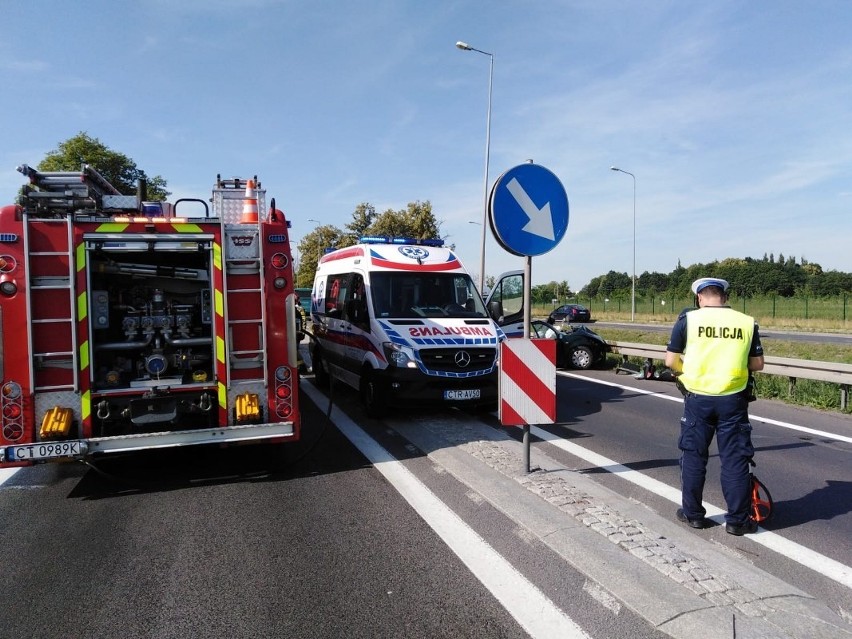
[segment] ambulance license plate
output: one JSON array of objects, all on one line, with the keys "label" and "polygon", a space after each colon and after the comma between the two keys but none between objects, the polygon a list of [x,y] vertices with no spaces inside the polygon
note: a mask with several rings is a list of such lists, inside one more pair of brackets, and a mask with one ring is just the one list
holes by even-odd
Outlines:
[{"label": "ambulance license plate", "polygon": [[444,390],[444,399],[449,400],[466,400],[479,399],[481,395],[480,389],[464,389],[460,390]]},{"label": "ambulance license plate", "polygon": [[64,442],[46,442],[8,447],[6,449],[5,459],[7,462],[51,459],[57,458],[82,456],[83,452],[82,442],[78,441],[68,441]]}]

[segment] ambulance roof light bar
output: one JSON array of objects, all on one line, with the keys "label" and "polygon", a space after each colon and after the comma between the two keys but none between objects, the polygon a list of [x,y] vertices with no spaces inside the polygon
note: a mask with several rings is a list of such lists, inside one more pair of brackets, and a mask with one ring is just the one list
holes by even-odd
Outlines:
[{"label": "ambulance roof light bar", "polygon": [[441,247],[445,244],[441,238],[427,239],[421,239],[405,237],[398,237],[375,235],[363,236],[359,239],[359,243],[364,244],[383,244],[406,245],[416,245],[436,247]]}]

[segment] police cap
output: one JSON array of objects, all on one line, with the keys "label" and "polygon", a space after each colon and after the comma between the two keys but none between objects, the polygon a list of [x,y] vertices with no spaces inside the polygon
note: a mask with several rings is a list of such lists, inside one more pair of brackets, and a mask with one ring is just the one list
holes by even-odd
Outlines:
[{"label": "police cap", "polygon": [[693,282],[691,288],[692,292],[696,295],[705,288],[709,286],[714,286],[719,288],[726,294],[729,288],[729,283],[725,280],[718,278],[707,278],[701,278]]}]

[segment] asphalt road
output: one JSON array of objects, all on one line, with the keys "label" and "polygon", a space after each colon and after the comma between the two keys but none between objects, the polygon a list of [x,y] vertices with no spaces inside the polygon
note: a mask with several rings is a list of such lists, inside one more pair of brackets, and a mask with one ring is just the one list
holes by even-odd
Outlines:
[{"label": "asphalt road", "polygon": [[[388,456],[372,463],[325,418],[323,396],[307,388],[322,408],[303,400],[305,438],[295,449],[264,446],[161,452],[110,461],[96,471],[81,465],[47,465],[24,469],[0,486],[0,535],[5,551],[0,592],[0,637],[496,637],[555,636],[529,627],[524,608],[544,618],[546,609],[569,629],[558,636],[605,638],[720,636],[703,615],[713,612],[653,566],[628,562],[629,552],[612,555],[614,544],[580,520],[568,517],[526,489],[514,456],[503,457],[506,434],[519,438],[519,430],[502,428],[494,415],[441,410],[393,415],[382,421],[364,418],[354,392],[338,390],[332,419],[343,428],[349,421]],[[718,529],[695,531],[673,521],[674,504],[658,494],[628,481],[607,464],[588,462],[585,451],[603,456],[669,486],[678,486],[675,435],[680,408],[670,384],[599,371],[558,376],[559,423],[545,429],[576,447],[572,453],[537,439],[533,445],[533,461],[556,460],[589,499],[603,499],[602,511],[623,510],[652,530],[654,539],[678,545],[674,556],[719,557],[748,572],[755,569],[805,592],[835,613],[849,615],[849,590],[811,565]],[[849,462],[852,419],[760,400],[753,405],[759,476],[770,485],[778,508],[769,528],[782,539],[847,567],[852,566],[852,477]],[[386,470],[399,465],[407,477],[446,507],[449,514],[436,515],[399,487]],[[501,599],[488,575],[499,561],[509,565],[512,596]],[[723,504],[712,460],[705,498],[713,504]],[[782,423],[801,424],[838,437],[793,430]],[[534,474],[540,482],[561,474],[547,469]],[[775,585],[769,604],[783,600]],[[543,596],[541,611],[529,602]]]},{"label": "asphalt road", "polygon": [[[298,464],[282,468],[270,447],[155,453],[102,465],[109,477],[77,465],[50,465],[24,469],[0,488],[0,532],[4,555],[0,593],[0,637],[260,638],[265,637],[525,637],[515,621],[335,428],[309,428],[306,438],[321,437]],[[320,413],[305,401],[305,423],[324,424]]]},{"label": "asphalt road", "polygon": [[[852,416],[786,405],[780,402],[759,400],[750,405],[757,476],[769,487],[775,506],[773,517],[764,527],[789,540],[846,566],[852,566]],[[682,404],[672,383],[653,380],[637,380],[629,375],[616,375],[611,371],[593,371],[558,375],[559,424],[545,429],[670,486],[679,487],[678,453],[676,443]],[[789,582],[806,586],[806,590],[840,608],[848,609],[849,589],[796,562],[771,553],[750,553],[750,561]],[[556,456],[568,464],[596,476],[599,481],[631,499],[641,501],[664,516],[673,518],[677,505],[620,479],[616,474],[558,452]],[[725,508],[720,486],[718,456],[713,443],[704,495],[705,501]],[[717,540],[737,549],[736,539],[722,534]],[[582,378],[591,378],[601,383],[592,383]]]}]

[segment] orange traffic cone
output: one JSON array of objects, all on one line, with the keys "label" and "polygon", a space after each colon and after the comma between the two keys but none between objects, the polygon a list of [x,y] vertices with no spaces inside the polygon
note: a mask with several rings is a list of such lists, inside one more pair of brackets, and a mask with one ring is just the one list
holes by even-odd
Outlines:
[{"label": "orange traffic cone", "polygon": [[247,182],[242,214],[240,222],[243,224],[254,224],[258,223],[258,203],[255,182],[251,178]]}]

